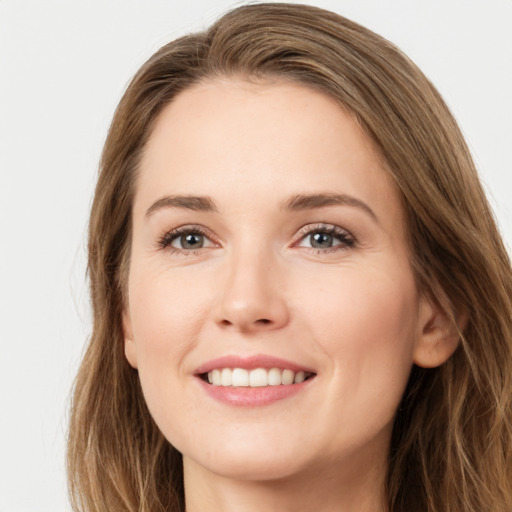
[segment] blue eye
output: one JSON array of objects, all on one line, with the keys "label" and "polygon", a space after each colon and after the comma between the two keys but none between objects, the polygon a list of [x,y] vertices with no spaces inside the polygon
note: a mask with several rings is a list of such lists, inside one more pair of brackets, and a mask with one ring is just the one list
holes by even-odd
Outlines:
[{"label": "blue eye", "polygon": [[301,230],[302,237],[297,245],[303,247],[307,247],[319,250],[334,249],[343,249],[349,247],[353,247],[355,244],[355,240],[349,232],[336,226],[330,225],[319,225],[314,226],[307,226]]},{"label": "blue eye", "polygon": [[318,232],[313,234],[309,235],[309,242],[311,247],[318,248],[329,248],[333,246],[334,242],[334,238],[332,235],[325,233]]}]

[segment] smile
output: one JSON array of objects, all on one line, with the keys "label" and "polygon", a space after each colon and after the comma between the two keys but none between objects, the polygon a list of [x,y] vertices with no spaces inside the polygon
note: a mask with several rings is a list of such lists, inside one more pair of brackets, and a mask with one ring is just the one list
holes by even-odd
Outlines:
[{"label": "smile", "polygon": [[286,369],[272,368],[268,369],[264,368],[257,368],[249,370],[244,368],[223,368],[221,369],[214,369],[202,375],[202,378],[214,386],[233,387],[255,387],[278,386],[282,385],[287,386],[301,383],[313,376],[313,373],[300,370],[296,372],[290,369]]},{"label": "smile", "polygon": [[232,406],[258,407],[272,404],[306,391],[318,375],[312,368],[295,362],[264,354],[242,355],[226,355],[206,362],[196,369],[194,374],[204,391],[216,401]]}]

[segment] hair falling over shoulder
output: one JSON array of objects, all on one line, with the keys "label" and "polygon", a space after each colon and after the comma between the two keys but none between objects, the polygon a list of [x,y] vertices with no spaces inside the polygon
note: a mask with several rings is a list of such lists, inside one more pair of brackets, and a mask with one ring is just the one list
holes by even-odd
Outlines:
[{"label": "hair falling over shoulder", "polygon": [[123,352],[122,316],[130,255],[132,198],[140,157],[158,114],[179,92],[206,78],[239,75],[250,79],[275,78],[294,81],[316,89],[338,100],[356,119],[374,141],[401,194],[408,225],[412,264],[421,291],[439,304],[460,328],[460,346],[446,364],[432,370],[414,367],[395,422],[389,460],[386,498],[389,512],[510,512],[512,508],[512,274],[510,261],[481,186],[468,149],[459,128],[439,94],[417,67],[392,44],[370,31],[334,13],[304,5],[265,3],[242,6],[226,14],[205,32],[185,36],[164,46],[143,65],[128,87],[116,111],[103,152],[89,225],[88,266],[93,315],[93,331],[74,386],[68,444],[68,474],[73,510],[87,512],[133,512],[184,511],[184,500],[181,456],[162,436],[147,410],[136,371],[129,366]]}]

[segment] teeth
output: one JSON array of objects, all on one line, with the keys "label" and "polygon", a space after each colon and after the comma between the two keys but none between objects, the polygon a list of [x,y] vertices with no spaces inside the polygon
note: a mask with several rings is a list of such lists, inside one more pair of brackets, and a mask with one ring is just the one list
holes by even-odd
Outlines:
[{"label": "teeth", "polygon": [[217,369],[214,370],[207,375],[210,375],[211,373],[212,377],[212,384],[216,386],[220,386],[221,384],[221,371]]},{"label": "teeth", "polygon": [[215,369],[207,373],[207,378],[209,383],[215,386],[236,387],[258,387],[282,385],[289,385],[301,383],[313,374],[302,371],[294,372],[288,369],[282,370],[278,368],[265,369],[263,368],[258,368],[251,370],[240,368],[224,368],[222,369]]},{"label": "teeth", "polygon": [[258,368],[250,371],[249,376],[249,387],[263,387],[268,385],[268,375],[267,370],[262,368]]},{"label": "teeth", "polygon": [[300,383],[304,381],[306,376],[304,371],[300,371],[296,373],[294,377],[294,383]]},{"label": "teeth", "polygon": [[231,385],[235,387],[249,386],[249,374],[248,370],[240,368],[235,368],[232,372],[232,380]]},{"label": "teeth", "polygon": [[290,370],[283,370],[282,377],[282,384],[285,385],[289,385],[293,383],[294,381],[294,372]]},{"label": "teeth", "polygon": [[232,380],[232,370],[228,368],[223,368],[221,374],[221,385],[224,386],[231,386]]},{"label": "teeth", "polygon": [[273,368],[269,370],[268,375],[268,384],[272,386],[279,385],[283,384],[282,383],[282,371],[276,368]]}]

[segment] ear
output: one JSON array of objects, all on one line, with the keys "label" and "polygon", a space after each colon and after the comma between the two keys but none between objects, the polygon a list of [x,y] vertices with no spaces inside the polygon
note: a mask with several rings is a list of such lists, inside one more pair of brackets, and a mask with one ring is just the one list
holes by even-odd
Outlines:
[{"label": "ear", "polygon": [[[414,363],[418,366],[426,368],[433,368],[441,365],[448,360],[455,351],[460,341],[460,333],[464,327],[466,322],[465,315],[462,315],[458,318],[454,318],[448,313],[446,309],[423,296],[420,303],[419,324],[420,332],[414,353]],[[442,303],[448,303],[444,299]]]},{"label": "ear", "polygon": [[136,347],[135,343],[133,339],[133,334],[131,320],[129,312],[125,309],[122,315],[122,320],[124,339],[124,348],[125,356],[129,363],[134,369],[138,369],[137,362],[137,354]]}]

